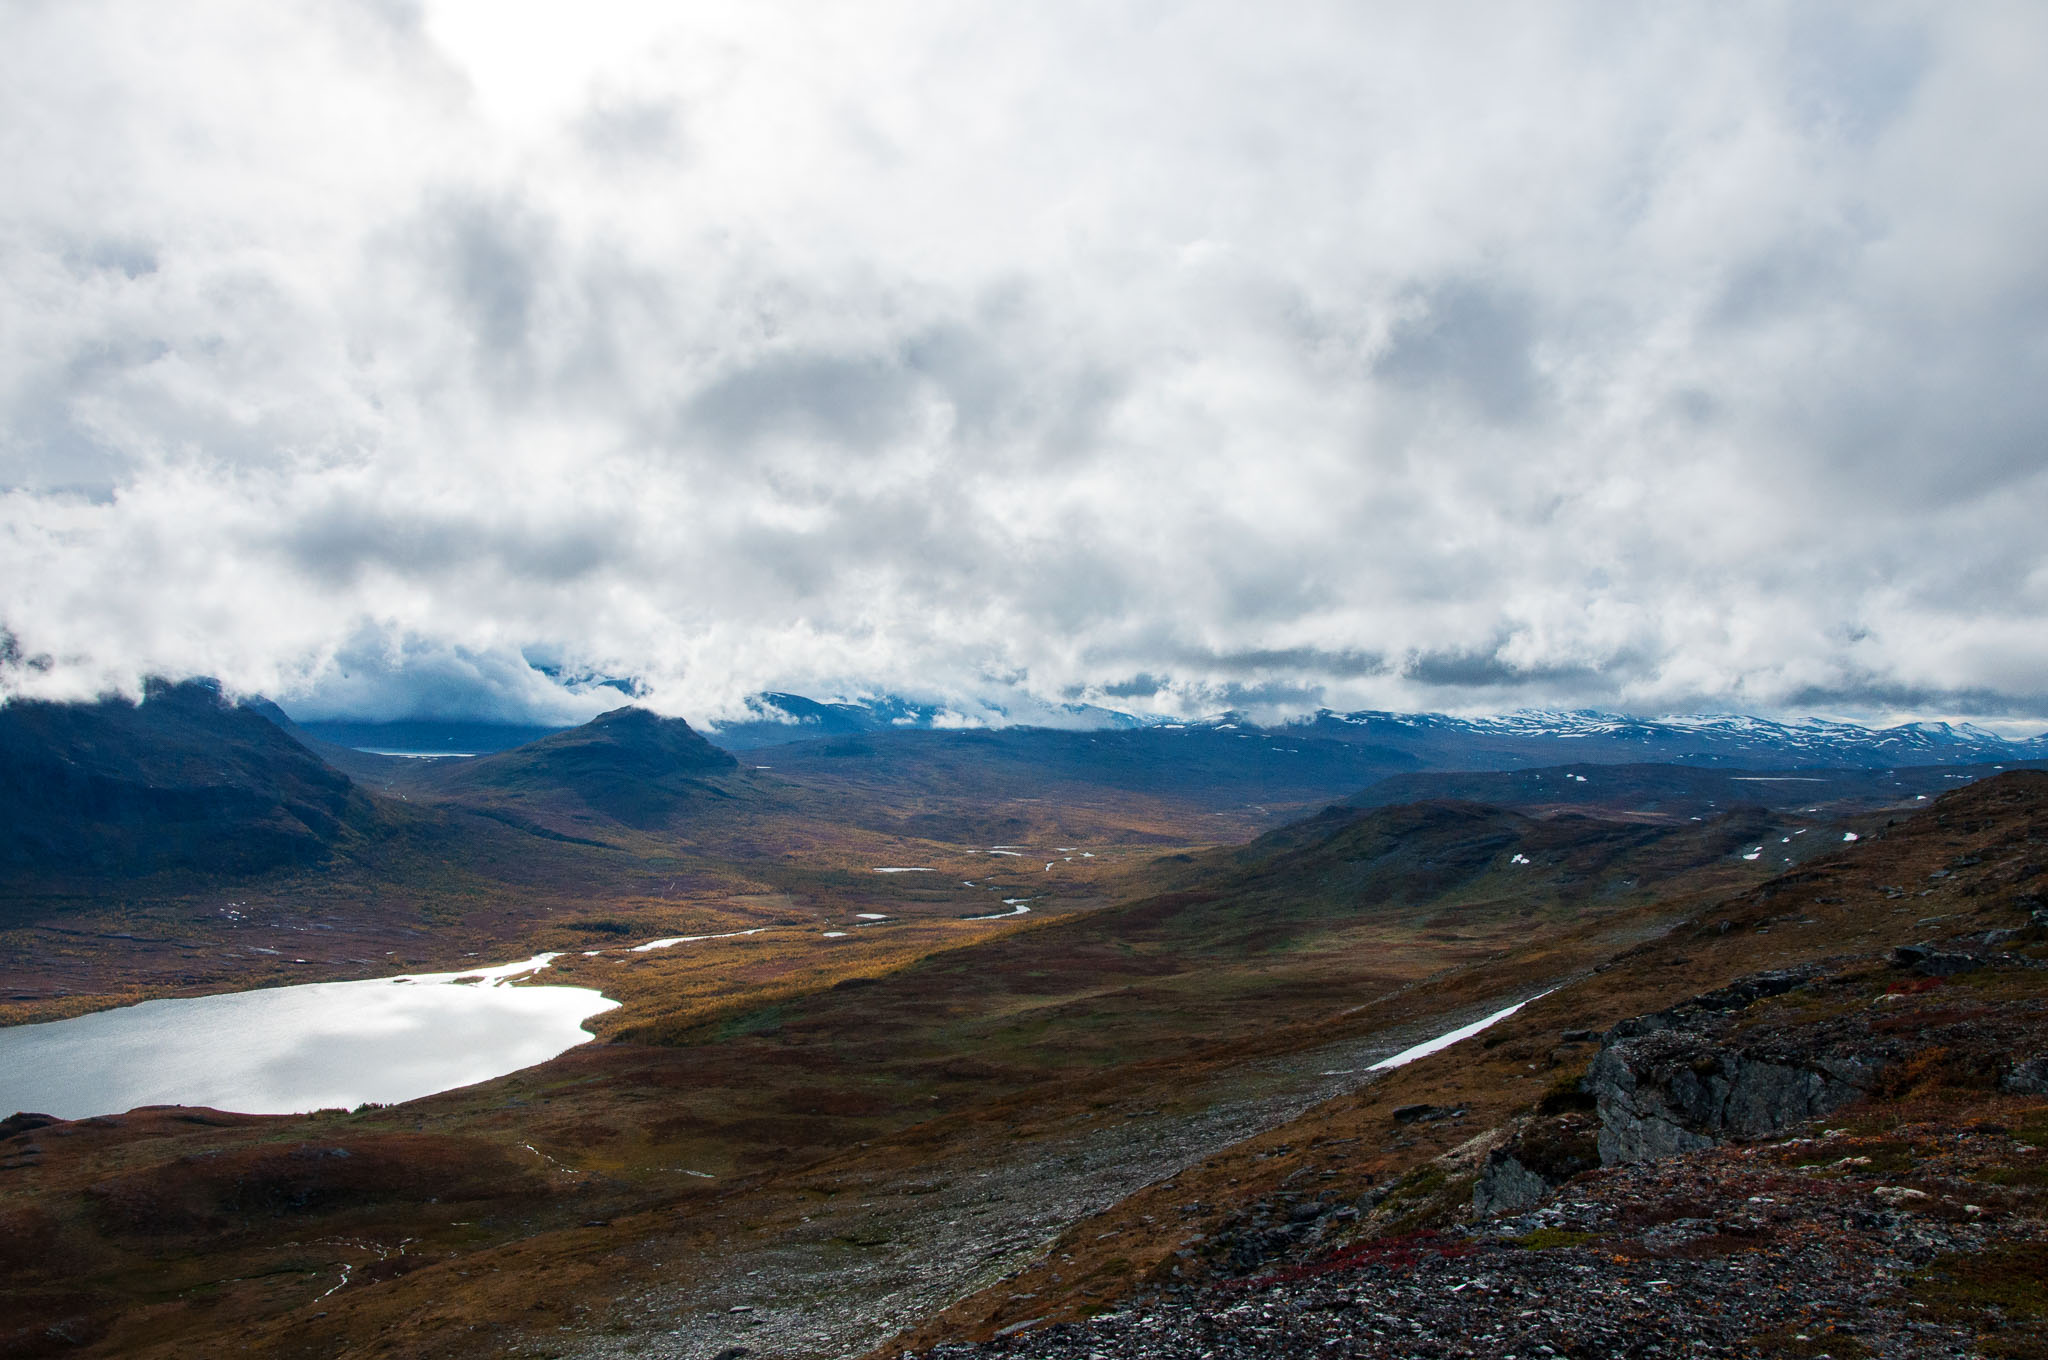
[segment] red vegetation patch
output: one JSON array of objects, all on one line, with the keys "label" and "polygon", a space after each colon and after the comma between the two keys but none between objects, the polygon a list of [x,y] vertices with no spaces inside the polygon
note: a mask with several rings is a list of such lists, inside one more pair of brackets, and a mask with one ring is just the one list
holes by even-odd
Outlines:
[{"label": "red vegetation patch", "polygon": [[1373,1240],[1348,1247],[1322,1260],[1250,1280],[1218,1282],[1220,1288],[1253,1288],[1308,1279],[1340,1271],[1382,1265],[1395,1269],[1409,1269],[1426,1260],[1457,1259],[1475,1254],[1480,1248],[1468,1240],[1451,1238],[1433,1230]]}]

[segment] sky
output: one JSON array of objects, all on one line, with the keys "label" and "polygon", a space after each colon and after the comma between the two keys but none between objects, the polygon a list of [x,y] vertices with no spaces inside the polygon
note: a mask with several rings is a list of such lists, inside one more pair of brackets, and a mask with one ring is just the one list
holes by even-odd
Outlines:
[{"label": "sky", "polygon": [[917,697],[974,722],[1090,704],[1144,713],[1557,708],[1970,719],[2017,732],[2048,726],[2048,8],[2037,3],[1064,3],[513,3],[508,0],[0,0],[0,695],[135,693],[146,675],[210,675],[308,717],[578,720],[619,702],[619,683],[662,712],[715,720],[760,691]]}]

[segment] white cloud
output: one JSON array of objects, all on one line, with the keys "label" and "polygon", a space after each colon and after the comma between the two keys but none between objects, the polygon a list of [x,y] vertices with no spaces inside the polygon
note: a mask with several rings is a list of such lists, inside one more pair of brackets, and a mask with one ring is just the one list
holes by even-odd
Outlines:
[{"label": "white cloud", "polygon": [[71,694],[193,671],[321,708],[435,706],[573,717],[587,702],[523,671],[523,658],[643,681],[656,704],[702,717],[761,689],[911,692],[978,714],[987,700],[1477,708],[1533,702],[2048,715],[2048,592],[2038,522],[2048,498],[2048,272],[2036,240],[2048,203],[2047,17],[2036,6],[1293,6],[726,6],[386,4],[76,3],[0,9],[0,620],[40,668],[0,661],[0,686]]}]

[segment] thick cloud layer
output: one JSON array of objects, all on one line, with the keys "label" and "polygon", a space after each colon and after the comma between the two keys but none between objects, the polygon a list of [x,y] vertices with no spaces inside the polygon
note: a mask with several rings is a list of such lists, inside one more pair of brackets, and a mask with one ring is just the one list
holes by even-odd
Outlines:
[{"label": "thick cloud layer", "polygon": [[629,676],[656,706],[702,718],[757,690],[911,693],[960,706],[1095,702],[1128,709],[1601,706],[2048,717],[2048,251],[2048,11],[2036,4],[1360,5],[534,5],[0,1],[0,688],[54,694],[134,687],[144,673],[211,673],[314,714],[579,717],[617,699],[588,682]]}]

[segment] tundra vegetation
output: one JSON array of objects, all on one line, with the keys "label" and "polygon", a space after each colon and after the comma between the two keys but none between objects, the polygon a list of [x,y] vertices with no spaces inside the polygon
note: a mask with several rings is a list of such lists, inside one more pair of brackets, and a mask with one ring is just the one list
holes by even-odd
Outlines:
[{"label": "tundra vegetation", "polygon": [[[94,745],[49,714],[10,747],[71,808],[9,841],[4,1018],[22,1024],[148,997],[564,954],[540,980],[594,985],[623,1004],[592,1022],[599,1039],[538,1067],[399,1106],[262,1117],[183,1107],[0,1125],[0,1355],[176,1355],[226,1348],[279,1355],[836,1355],[987,1346],[1015,1354],[1189,1354],[1253,1342],[1246,1300],[1266,1300],[1269,1354],[1348,1338],[1358,1353],[1508,1354],[1517,1345],[1591,1354],[1655,1315],[1695,1319],[1667,1340],[1715,1354],[1900,1354],[1935,1335],[1991,1354],[2041,1354],[2041,1144],[2048,1136],[2047,955],[2048,775],[1837,771],[1738,801],[1675,766],[1629,766],[1592,797],[1574,781],[1444,785],[1407,772],[1398,801],[1327,786],[1338,759],[1310,774],[1218,739],[1176,783],[1155,765],[1046,759],[934,733],[828,739],[737,762],[680,725],[630,714],[479,760],[415,762],[328,750],[205,693],[174,693],[111,718]],[[1521,1313],[1502,1280],[1534,1295],[1607,1272],[1612,1309]],[[1738,1281],[1757,1272],[1809,1272],[1794,1308],[1737,1310]],[[1529,1004],[1467,1042],[1387,1071],[1375,1062],[1521,1000]],[[134,717],[160,705],[165,723],[238,752],[200,769]],[[209,837],[289,822],[262,863],[208,856]]]}]

